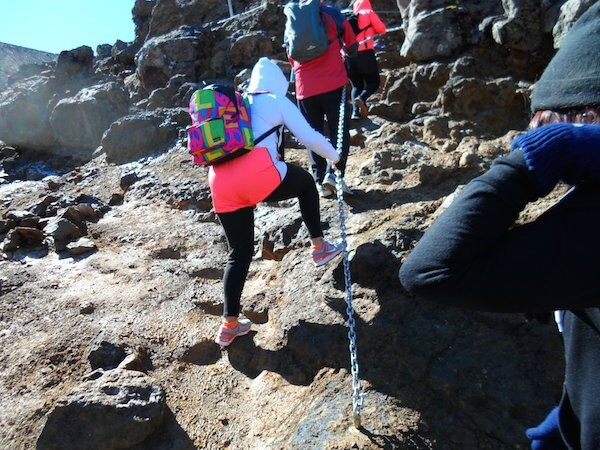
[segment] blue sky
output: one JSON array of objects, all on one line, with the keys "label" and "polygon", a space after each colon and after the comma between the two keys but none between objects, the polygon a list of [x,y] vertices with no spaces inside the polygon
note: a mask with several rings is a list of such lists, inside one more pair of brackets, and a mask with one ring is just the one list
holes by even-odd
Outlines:
[{"label": "blue sky", "polygon": [[86,45],[90,46],[95,51],[99,44],[114,44],[117,39],[127,42],[134,41],[134,25],[131,13],[135,0],[0,0],[0,42],[56,53]]}]

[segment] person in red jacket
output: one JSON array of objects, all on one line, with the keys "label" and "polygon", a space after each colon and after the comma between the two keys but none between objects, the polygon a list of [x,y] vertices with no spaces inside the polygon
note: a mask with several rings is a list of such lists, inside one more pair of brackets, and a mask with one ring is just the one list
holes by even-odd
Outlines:
[{"label": "person in red jacket", "polygon": [[348,69],[352,86],[351,96],[353,104],[352,119],[358,119],[362,116],[368,116],[367,99],[380,87],[380,79],[379,70],[374,49],[374,36],[384,34],[387,30],[386,26],[372,8],[370,0],[353,0],[352,5],[353,14],[357,16],[356,40],[359,44],[357,55],[348,59]]},{"label": "person in red jacket", "polygon": [[[335,20],[326,12],[321,15],[327,34],[330,43],[325,53],[311,60],[299,62],[289,57],[295,80],[295,92],[299,107],[309,124],[317,131],[324,134],[326,119],[330,142],[335,146],[337,145],[341,102],[347,102],[342,96],[342,89],[349,81],[342,52],[343,48],[348,49],[355,45],[356,39],[351,26],[346,20],[343,24],[343,31],[340,36]],[[321,190],[322,196],[327,197],[332,196],[336,188],[335,178],[332,165],[327,163],[325,159],[309,150],[309,156],[313,178]],[[349,125],[349,108],[345,107],[343,121],[342,147],[340,153],[340,159],[336,166],[344,177],[350,144]],[[343,179],[342,186],[344,193],[353,194]]]}]

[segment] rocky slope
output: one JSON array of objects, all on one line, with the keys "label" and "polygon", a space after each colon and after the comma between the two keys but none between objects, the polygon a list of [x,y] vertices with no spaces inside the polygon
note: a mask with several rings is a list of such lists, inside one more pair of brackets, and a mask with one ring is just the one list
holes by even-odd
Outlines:
[{"label": "rocky slope", "polygon": [[40,51],[0,42],[0,90],[6,88],[10,76],[16,74],[22,66],[25,66],[21,70],[25,71],[29,65],[44,63],[55,61],[58,55],[47,52]]},{"label": "rocky slope", "polygon": [[[178,133],[187,122],[185,102],[198,81],[234,77],[242,84],[256,57],[266,54],[286,65],[279,46],[282,24],[279,2],[233,2],[234,11],[252,11],[228,20],[221,1],[138,0],[133,8],[136,42],[117,44],[94,59],[86,47],[62,53],[51,73],[24,79],[0,94],[0,131],[3,181],[1,187],[3,254],[0,267],[0,447],[11,449],[38,449],[351,448],[477,449],[528,448],[523,429],[539,421],[558,399],[562,380],[561,342],[555,327],[517,315],[488,314],[447,308],[409,297],[398,281],[397,270],[416,241],[463,184],[485,170],[527,123],[529,89],[554,50],[553,24],[567,25],[586,2],[482,2],[468,7],[457,2],[372,1],[376,9],[399,12],[386,18],[390,25],[404,20],[406,33],[384,36],[378,56],[382,69],[382,87],[373,100],[369,118],[353,124],[354,139],[346,179],[355,192],[344,204],[357,338],[360,383],[366,396],[361,412],[363,429],[354,429],[344,272],[341,258],[322,268],[314,268],[308,256],[307,237],[295,201],[259,205],[256,210],[256,251],[242,300],[244,312],[254,323],[252,332],[223,351],[212,342],[221,309],[221,284],[227,243],[211,209],[206,169],[192,166]],[[327,236],[340,237],[339,202],[322,200],[321,210]],[[529,207],[519,220],[526,221],[542,212],[561,189]],[[306,152],[288,141],[287,158],[307,168]],[[540,33],[540,41],[522,40],[528,26]],[[436,45],[443,33],[447,46]],[[27,105],[29,114],[14,115]],[[528,24],[533,10],[539,19]]]}]

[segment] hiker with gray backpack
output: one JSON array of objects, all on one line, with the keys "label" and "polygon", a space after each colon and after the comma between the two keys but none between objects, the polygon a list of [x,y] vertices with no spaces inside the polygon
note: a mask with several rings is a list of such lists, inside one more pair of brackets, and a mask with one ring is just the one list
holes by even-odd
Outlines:
[{"label": "hiker with gray backpack", "polygon": [[[328,13],[321,8],[322,4],[317,0],[304,0],[287,3],[284,8],[286,19],[284,34],[284,45],[294,74],[296,98],[299,107],[309,124],[320,133],[324,133],[326,120],[330,142],[338,143],[338,130],[342,128],[342,142],[340,160],[336,165],[344,177],[350,144],[349,125],[349,108],[344,108],[344,116],[340,118],[340,107],[342,102],[346,102],[345,87],[349,81],[342,52],[351,53],[356,51],[356,40],[350,24],[346,21],[339,23]],[[327,163],[325,159],[316,153],[309,150],[309,156],[313,178],[321,191],[323,197],[332,196],[336,189],[336,183],[332,165]],[[342,189],[345,194],[352,194],[351,190],[342,179]]]}]

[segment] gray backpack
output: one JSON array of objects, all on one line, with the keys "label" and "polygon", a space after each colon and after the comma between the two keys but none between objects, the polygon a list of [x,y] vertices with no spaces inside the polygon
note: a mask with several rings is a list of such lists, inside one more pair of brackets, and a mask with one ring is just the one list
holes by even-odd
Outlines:
[{"label": "gray backpack", "polygon": [[288,56],[299,62],[303,62],[316,58],[325,52],[329,44],[326,31],[321,16],[321,12],[319,6],[320,0],[302,0],[288,2],[283,9],[286,16],[286,22],[284,32],[284,43]]}]

